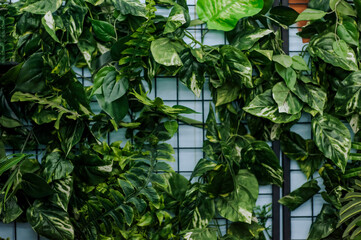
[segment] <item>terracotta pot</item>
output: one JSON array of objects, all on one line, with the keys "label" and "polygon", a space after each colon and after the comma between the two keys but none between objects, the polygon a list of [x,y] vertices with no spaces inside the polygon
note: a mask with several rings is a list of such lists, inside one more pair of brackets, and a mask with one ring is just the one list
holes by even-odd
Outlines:
[{"label": "terracotta pot", "polygon": [[[299,13],[303,12],[307,7],[309,0],[289,0],[289,6],[295,10]],[[297,23],[298,28],[299,26],[299,30],[300,32],[301,28],[307,24],[307,21],[301,21]],[[309,39],[303,39],[303,41],[304,43],[309,42]]]}]

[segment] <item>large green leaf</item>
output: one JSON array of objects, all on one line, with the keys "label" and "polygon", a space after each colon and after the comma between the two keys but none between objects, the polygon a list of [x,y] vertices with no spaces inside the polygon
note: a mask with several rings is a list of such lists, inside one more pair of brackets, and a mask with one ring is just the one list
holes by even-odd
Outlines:
[{"label": "large green leaf", "polygon": [[283,180],[283,172],[281,167],[279,163],[279,160],[273,151],[266,142],[262,141],[256,141],[251,143],[247,146],[243,148],[241,152],[242,156],[240,164],[242,168],[246,168],[250,170],[256,177],[260,185],[264,185],[273,184],[277,185],[281,187]]},{"label": "large green leaf", "polygon": [[159,38],[161,39],[154,40],[151,44],[151,51],[154,58],[157,63],[167,66],[181,66],[182,62],[177,52],[177,48],[173,45],[171,40],[167,38]]},{"label": "large green leaf", "polygon": [[27,93],[40,93],[45,87],[44,65],[42,55],[41,53],[37,53],[39,54],[34,54],[23,64],[18,77],[16,85],[15,90],[20,91]]},{"label": "large green leaf", "polygon": [[216,89],[216,97],[215,95],[216,101],[216,105],[217,107],[231,102],[235,100],[240,96],[241,88],[238,84],[230,82],[226,82],[226,83]]},{"label": "large green leaf", "polygon": [[185,49],[187,50],[183,50],[180,54],[181,60],[183,62],[183,66],[179,72],[179,77],[181,82],[185,84],[197,97],[200,97],[201,91],[202,91],[205,80],[205,69],[204,64],[198,62],[196,58],[194,57],[189,49]]},{"label": "large green leaf", "polygon": [[107,74],[104,78],[103,84],[102,85],[104,97],[105,101],[110,103],[117,100],[125,95],[128,89],[129,85],[128,80],[125,78],[121,78],[117,71],[112,71]]},{"label": "large green leaf", "polygon": [[59,141],[60,139],[62,149],[66,155],[68,155],[72,148],[81,140],[85,127],[83,122],[79,120],[76,121],[68,122],[69,123],[65,126],[62,125],[59,130],[58,135]]},{"label": "large green leaf", "polygon": [[217,229],[203,228],[199,229],[191,229],[183,231],[184,236],[183,236],[185,240],[217,240]]},{"label": "large green leaf", "polygon": [[61,5],[63,1],[61,0],[38,0],[40,1],[36,1],[22,8],[22,11],[31,12],[29,13],[38,14],[45,14],[50,11],[51,12],[55,12]]},{"label": "large green leaf", "polygon": [[215,29],[225,31],[229,31],[233,29],[236,25],[239,19],[255,15],[261,11],[263,7],[263,0],[198,0],[196,10],[198,15],[201,20],[207,23],[209,29]]},{"label": "large green leaf", "polygon": [[325,159],[322,153],[318,149],[313,140],[305,140],[299,135],[295,133],[291,132],[283,132],[280,138],[282,152],[288,157],[293,160],[296,160],[299,166],[308,179],[312,176],[314,172],[318,170],[321,164]]},{"label": "large green leaf", "polygon": [[278,110],[278,106],[276,102],[274,101],[272,97],[272,93],[271,89],[270,89],[265,91],[265,92],[261,94],[256,96],[248,105],[249,106],[244,107],[243,110],[253,115],[260,117],[266,118],[270,120],[275,123],[286,123],[294,121],[300,118],[301,117],[301,113],[296,114],[292,115],[284,113],[280,113]]},{"label": "large green leaf", "polygon": [[29,196],[33,198],[42,198],[50,195],[54,193],[54,190],[47,183],[43,178],[36,174],[32,173],[26,173],[22,175],[22,177],[21,186],[24,192]]},{"label": "large green leaf", "polygon": [[39,201],[35,201],[33,205],[27,210],[27,220],[31,225],[33,229],[41,235],[50,239],[59,240],[74,240],[74,230],[67,212],[62,209],[52,205]]},{"label": "large green leaf", "polygon": [[243,85],[249,88],[255,87],[252,81],[252,66],[246,55],[240,50],[233,46],[229,45],[224,45],[220,51],[222,58],[221,57],[223,72],[224,70],[225,77],[229,79],[238,85]]},{"label": "large green leaf", "polygon": [[[297,82],[297,75],[296,71],[292,68],[291,69],[292,62],[292,58],[290,58],[291,60],[291,62],[284,62],[281,64],[280,62],[276,63],[275,67],[277,72],[284,80],[288,88],[293,91]],[[285,66],[289,66],[290,67],[285,67]]]},{"label": "large green leaf", "polygon": [[343,40],[349,44],[356,46],[359,46],[359,32],[357,27],[357,23],[353,18],[349,17],[344,17],[340,22],[337,28],[337,35]]},{"label": "large green leaf", "polygon": [[356,12],[354,8],[347,2],[343,0],[330,0],[329,4],[331,9],[335,11],[338,15],[347,16],[351,16],[356,17]]},{"label": "large green leaf", "polygon": [[100,95],[96,95],[97,100],[101,108],[118,123],[125,117],[128,112],[129,107],[128,103],[128,99],[126,95],[116,100],[111,102],[107,102],[103,94],[98,94]]},{"label": "large green leaf", "polygon": [[240,50],[248,50],[257,42],[262,38],[273,33],[273,31],[269,29],[262,29],[258,28],[260,29],[251,29],[245,32],[239,32],[236,36],[232,41],[231,44],[233,45]]},{"label": "large green leaf", "polygon": [[4,202],[4,194],[1,194],[0,197],[0,206],[1,210],[0,211],[0,215],[2,219],[2,222],[6,224],[15,221],[23,212],[23,211],[19,205],[18,205],[16,196],[13,196],[6,200],[6,202]]},{"label": "large green leaf", "polygon": [[227,235],[229,235],[234,238],[230,238],[229,240],[234,239],[242,240],[246,240],[263,239],[262,236],[262,232],[266,229],[263,227],[258,223],[254,221],[253,220],[251,224],[250,224],[238,222],[233,223],[232,222],[227,231]]},{"label": "large green leaf", "polygon": [[308,8],[302,12],[297,18],[296,21],[304,21],[317,20],[323,18],[327,13],[323,11],[315,9]]},{"label": "large green leaf", "polygon": [[54,19],[51,11],[50,11],[46,13],[42,19],[42,23],[45,29],[50,36],[57,42],[59,42],[59,40],[57,36],[56,35],[56,30],[55,21]]},{"label": "large green leaf", "polygon": [[330,159],[344,172],[347,163],[348,157],[351,147],[351,136],[349,131],[347,127],[337,118],[331,115],[326,114],[312,119],[312,129],[314,137],[316,144],[320,150],[326,157]]},{"label": "large green leaf", "polygon": [[130,15],[137,16],[146,17],[146,12],[145,5],[138,0],[112,0],[113,3],[116,9],[123,15]]},{"label": "large green leaf", "polygon": [[345,49],[341,50],[341,53],[335,50],[333,46],[336,41],[337,37],[334,33],[329,32],[329,33],[322,35],[316,37],[311,40],[308,50],[312,57],[318,57],[324,61],[336,67],[339,67],[349,71],[357,71],[358,67],[355,53],[352,48],[347,45]]},{"label": "large green leaf", "polygon": [[276,84],[275,84],[272,89],[272,95],[278,106],[278,110],[280,113],[295,114],[299,113],[302,109],[303,108],[303,104],[296,95],[294,95],[284,82],[280,82]]},{"label": "large green leaf", "polygon": [[73,164],[68,160],[62,157],[60,151],[53,151],[53,152],[46,156],[46,158],[42,161],[41,165],[42,164],[44,168],[44,175],[47,181],[49,182],[54,180],[58,180],[64,178],[70,174],[73,170]]},{"label": "large green leaf", "polygon": [[312,223],[307,240],[317,240],[325,238],[335,231],[338,221],[338,216],[337,209],[336,209],[332,206],[328,204],[324,204],[321,211],[314,222]]},{"label": "large green leaf", "polygon": [[278,202],[286,206],[291,210],[294,210],[311,198],[314,195],[319,192],[320,188],[318,185],[317,180],[314,179],[307,182],[297,189],[293,191],[288,195],[281,198]]},{"label": "large green leaf", "polygon": [[62,16],[62,20],[64,24],[66,30],[67,38],[68,42],[73,43],[77,43],[79,38],[81,35],[83,31],[83,29],[85,17],[88,11],[87,7],[86,7],[84,2],[77,0],[68,0],[64,9],[65,11]]},{"label": "large green leaf", "polygon": [[327,98],[327,93],[321,88],[310,83],[305,83],[301,81],[297,81],[295,85],[294,84],[294,89],[291,89],[294,94],[305,103],[313,109],[322,114],[326,104]]},{"label": "large green leaf", "polygon": [[102,41],[107,42],[115,39],[116,37],[114,26],[106,21],[102,21],[98,20],[90,19],[96,38],[97,38]]},{"label": "large green leaf", "polygon": [[11,155],[3,157],[0,160],[0,176],[5,172],[10,169],[29,156],[30,155],[24,154],[13,154],[15,155]]},{"label": "large green leaf", "polygon": [[346,78],[342,81],[340,87],[339,87],[335,97],[335,109],[337,113],[344,116],[348,116],[354,113],[359,113],[361,109],[361,71],[357,71],[352,73]]},{"label": "large green leaf", "polygon": [[175,4],[171,11],[169,16],[164,30],[164,34],[169,33],[171,33],[178,29],[180,27],[184,25],[191,20],[188,12],[185,8],[178,4]]},{"label": "large green leaf", "polygon": [[252,220],[252,212],[256,201],[258,197],[258,183],[256,177],[247,170],[240,170],[236,176],[234,180],[236,184],[234,191],[229,195],[225,197],[219,197],[217,200],[217,209],[220,215],[226,218],[231,221],[236,222],[245,222],[250,224]]}]

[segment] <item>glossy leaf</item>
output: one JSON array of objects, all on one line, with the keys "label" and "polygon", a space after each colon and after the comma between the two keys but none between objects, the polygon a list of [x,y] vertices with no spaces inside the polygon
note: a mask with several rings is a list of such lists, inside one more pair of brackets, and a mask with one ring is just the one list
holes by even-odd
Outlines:
[{"label": "glossy leaf", "polygon": [[188,22],[190,21],[189,13],[188,12],[185,8],[178,4],[175,4],[171,11],[169,16],[164,30],[164,34],[171,33],[173,32],[184,25]]},{"label": "glossy leaf", "polygon": [[47,181],[49,182],[55,180],[59,180],[66,177],[67,176],[73,171],[73,165],[69,160],[65,159],[62,157],[60,152],[58,152],[54,151],[47,156],[46,157],[42,162],[42,164],[44,168],[44,175]]},{"label": "glossy leaf", "polygon": [[233,83],[229,83],[227,82],[222,86],[216,89],[216,107],[226,104],[238,99],[239,95],[240,97],[241,87],[237,84]]},{"label": "glossy leaf", "polygon": [[328,237],[331,233],[335,231],[338,221],[338,214],[336,209],[332,206],[328,204],[324,204],[321,210],[321,211],[316,218],[315,222],[312,223],[307,240],[315,240],[322,239]]},{"label": "glossy leaf", "polygon": [[260,117],[266,118],[270,120],[275,123],[285,123],[294,121],[300,118],[301,114],[301,113],[296,114],[292,115],[284,113],[280,113],[278,110],[278,106],[276,102],[273,100],[272,95],[272,90],[268,90],[263,93],[257,96],[252,100],[248,106],[244,107],[243,110],[253,115]]},{"label": "glossy leaf", "polygon": [[41,235],[48,238],[56,240],[74,240],[74,230],[67,212],[55,206],[51,205],[38,201],[36,201],[27,211],[27,221],[31,224],[32,228],[36,231]]},{"label": "glossy leaf", "polygon": [[128,108],[129,108],[127,96],[124,95],[124,96],[112,102],[107,102],[104,97],[103,94],[96,95],[97,100],[102,109],[103,110],[117,122],[119,122],[125,117],[128,112]]},{"label": "glossy leaf", "polygon": [[263,231],[265,230],[264,227],[260,226],[260,224],[254,221],[253,220],[251,224],[236,222],[231,224],[228,229],[227,234],[228,235],[229,235],[235,239],[248,240],[258,239],[262,239]]},{"label": "glossy leaf", "polygon": [[102,41],[107,42],[112,40],[115,39],[116,35],[115,33],[114,26],[109,23],[105,21],[103,21],[91,19],[91,23],[93,28],[93,30],[97,38]]},{"label": "glossy leaf", "polygon": [[0,176],[5,172],[10,169],[14,166],[21,162],[23,160],[29,156],[26,154],[13,154],[15,155],[11,155],[3,157],[0,160]]},{"label": "glossy leaf", "polygon": [[316,144],[320,150],[326,157],[330,159],[344,172],[347,163],[348,157],[351,147],[351,137],[350,133],[348,129],[340,120],[335,117],[331,115],[323,115],[312,119],[312,129],[314,137]]},{"label": "glossy leaf", "polygon": [[205,80],[205,69],[204,64],[198,62],[196,58],[192,55],[191,51],[187,50],[185,50],[181,52],[180,56],[182,63],[183,61],[183,65],[179,73],[179,77],[181,82],[185,84],[197,97],[200,97],[201,91],[202,91]]},{"label": "glossy leaf", "polygon": [[112,0],[113,4],[114,4],[116,9],[123,15],[131,15],[135,16],[146,17],[146,14],[145,5],[138,0]]},{"label": "glossy leaf", "polygon": [[296,95],[294,95],[284,82],[280,82],[276,84],[275,84],[272,89],[272,95],[278,106],[278,110],[280,113],[295,114],[299,113],[302,110],[303,104]]},{"label": "glossy leaf", "polygon": [[107,74],[104,78],[104,80],[102,84],[104,99],[105,101],[110,103],[117,100],[125,95],[128,89],[129,85],[128,80],[125,78],[121,78],[121,76],[119,76],[118,72],[114,71],[112,71]]},{"label": "glossy leaf", "polygon": [[306,62],[305,61],[301,56],[295,55],[296,56],[292,56],[292,68],[296,70],[303,71],[309,71],[309,69]]},{"label": "glossy leaf", "polygon": [[297,18],[299,14],[293,8],[284,6],[275,6],[269,12],[271,19],[276,20],[272,22],[274,22],[277,24],[278,24],[285,28],[295,23]]},{"label": "glossy leaf", "polygon": [[273,33],[273,31],[268,29],[252,29],[252,30],[245,32],[241,32],[232,40],[231,44],[240,50],[248,50],[257,42],[262,38],[269,35]]},{"label": "glossy leaf", "polygon": [[335,11],[336,11],[337,14],[347,16],[351,16],[356,17],[356,12],[349,3],[343,0],[330,0],[329,4],[331,9]]},{"label": "glossy leaf", "polygon": [[291,132],[284,132],[281,136],[280,140],[281,142],[281,148],[283,153],[292,160],[296,160],[300,168],[307,178],[308,179],[318,170],[321,164],[325,159],[322,153],[318,149],[314,141],[312,140],[305,140],[299,135],[295,133]]},{"label": "glossy leaf", "polygon": [[361,71],[356,71],[347,76],[341,83],[341,85],[338,90],[335,97],[335,109],[337,113],[344,116],[348,116],[354,113],[359,113],[361,109],[360,107],[361,103]]},{"label": "glossy leaf", "polygon": [[304,83],[298,80],[294,87],[294,89],[291,89],[294,94],[305,103],[313,109],[322,114],[324,110],[326,104],[327,98],[327,93],[321,88],[309,83],[307,84]]},{"label": "glossy leaf", "polygon": [[184,231],[183,232],[184,236],[183,236],[185,240],[191,240],[195,239],[200,240],[217,240],[217,229],[203,228],[201,229],[191,229]]},{"label": "glossy leaf", "polygon": [[279,160],[273,151],[266,142],[260,141],[255,141],[244,147],[241,152],[241,160],[240,164],[242,168],[246,168],[250,170],[256,177],[260,185],[274,184],[278,186],[282,186],[283,178],[283,171],[279,163]]},{"label": "glossy leaf", "polygon": [[167,66],[180,66],[183,64],[181,59],[178,54],[176,49],[171,40],[167,38],[159,38],[161,39],[154,40],[151,45],[151,51],[154,58],[157,63]]},{"label": "glossy leaf", "polygon": [[220,1],[212,0],[198,0],[197,3],[196,11],[199,17],[202,21],[207,22],[208,29],[213,29],[225,31],[229,31],[233,29],[236,25],[239,19],[255,15],[261,11],[263,7],[263,1],[257,0],[252,0],[248,1],[244,0],[239,1],[233,0],[224,0]]},{"label": "glossy leaf", "polygon": [[21,185],[24,192],[29,196],[33,198],[42,198],[50,195],[54,193],[54,191],[47,183],[43,178],[33,173],[26,173],[22,175],[22,180]]},{"label": "glossy leaf", "polygon": [[237,222],[245,222],[250,224],[252,219],[252,211],[258,196],[258,184],[257,180],[254,175],[246,170],[240,170],[236,176],[235,180],[236,184],[234,191],[230,195],[226,197],[221,197],[216,201],[217,209],[220,215],[232,221]]},{"label": "glossy leaf", "polygon": [[51,11],[50,11],[46,13],[42,19],[42,23],[45,29],[50,36],[57,42],[59,42],[59,40],[57,36],[56,35],[56,30],[55,21],[54,19]]},{"label": "glossy leaf", "polygon": [[317,20],[323,18],[327,13],[323,11],[315,9],[309,8],[307,8],[297,17],[296,21],[306,21]]},{"label": "glossy leaf", "polygon": [[293,191],[288,195],[281,198],[278,202],[285,206],[287,206],[290,210],[294,210],[304,203],[317,193],[319,192],[320,188],[318,185],[317,181],[313,179],[307,182],[300,187]]},{"label": "glossy leaf", "polygon": [[349,71],[357,71],[358,69],[356,57],[355,52],[348,45],[347,49],[343,50],[341,54],[337,52],[333,49],[333,45],[337,38],[334,33],[327,33],[327,34],[314,38],[310,43],[309,49],[309,53],[314,57],[318,57],[324,61],[336,67],[339,67]]},{"label": "glossy leaf", "polygon": [[357,26],[357,22],[353,19],[350,17],[344,17],[340,22],[337,28],[337,35],[343,40],[349,44],[355,46],[359,46],[359,32]]},{"label": "glossy leaf", "polygon": [[[283,78],[287,86],[290,90],[294,90],[296,82],[297,82],[297,73],[290,67],[285,67],[277,63],[276,64],[276,70],[279,75]],[[291,66],[293,64],[291,63],[287,63],[287,65]],[[285,64],[286,66],[286,63],[282,63]]]},{"label": "glossy leaf", "polygon": [[292,58],[290,56],[286,55],[274,55],[273,57],[273,61],[278,63],[284,67],[287,68],[291,67],[292,63]]},{"label": "glossy leaf", "polygon": [[226,45],[221,48],[220,52],[222,56],[222,66],[225,72],[225,76],[238,85],[243,85],[249,88],[255,87],[252,81],[252,66],[247,57],[243,52],[236,48],[230,45]]},{"label": "glossy leaf", "polygon": [[62,126],[59,130],[58,137],[61,142],[62,149],[66,155],[68,155],[72,148],[80,141],[84,131],[85,127],[83,122],[81,121],[76,121],[70,123],[65,126]]},{"label": "glossy leaf", "polygon": [[54,12],[61,6],[62,2],[62,0],[38,0],[40,1],[36,1],[22,8],[23,11],[29,12],[35,14],[45,14],[50,11],[50,12]]}]

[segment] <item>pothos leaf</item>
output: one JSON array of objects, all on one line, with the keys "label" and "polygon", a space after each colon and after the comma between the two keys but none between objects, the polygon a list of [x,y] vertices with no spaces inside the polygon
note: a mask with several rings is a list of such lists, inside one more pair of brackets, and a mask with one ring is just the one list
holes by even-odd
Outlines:
[{"label": "pothos leaf", "polygon": [[314,179],[308,182],[307,182],[297,189],[293,191],[288,195],[281,198],[278,202],[286,206],[291,210],[293,210],[297,208],[309,199],[314,195],[320,190],[320,188],[317,183],[317,180]]},{"label": "pothos leaf", "polygon": [[171,40],[167,38],[159,38],[161,39],[154,40],[151,44],[151,51],[154,58],[157,63],[167,66],[180,66],[183,64],[181,59],[180,58],[174,45],[173,45]]},{"label": "pothos leaf", "polygon": [[303,104],[296,95],[294,95],[284,82],[280,82],[276,84],[275,84],[272,89],[272,95],[278,106],[278,111],[281,113],[296,114],[300,112],[302,110]]},{"label": "pothos leaf", "polygon": [[41,1],[36,1],[22,8],[23,11],[29,12],[35,14],[45,14],[50,11],[51,12],[55,12],[61,5],[63,1],[61,0],[39,0]]},{"label": "pothos leaf", "polygon": [[135,16],[146,17],[146,14],[145,5],[143,4],[138,0],[112,0],[113,4],[114,4],[116,9],[123,15],[131,15]]},{"label": "pothos leaf", "polygon": [[270,120],[275,123],[286,123],[294,121],[300,118],[301,117],[301,113],[296,114],[292,115],[284,113],[280,113],[278,110],[278,106],[276,102],[274,101],[272,97],[272,93],[271,89],[270,89],[265,91],[265,92],[261,94],[256,96],[248,105],[249,106],[244,107],[243,110],[253,115],[260,117],[266,118]]},{"label": "pothos leaf", "polygon": [[258,184],[257,180],[254,175],[246,170],[240,170],[234,180],[236,184],[234,191],[230,195],[226,197],[220,197],[217,201],[217,208],[220,215],[234,222],[245,222],[250,224],[252,220],[252,211],[255,205],[258,195]]},{"label": "pothos leaf", "polygon": [[183,66],[179,72],[179,77],[182,83],[183,83],[198,97],[200,97],[201,91],[202,91],[205,80],[205,69],[204,64],[198,62],[196,58],[194,57],[189,49],[184,49],[180,54],[181,61],[183,62]]},{"label": "pothos leaf", "polygon": [[42,23],[45,29],[52,38],[57,42],[59,42],[59,40],[57,36],[56,35],[56,28],[54,19],[51,11],[48,11],[44,16],[42,19]]},{"label": "pothos leaf", "polygon": [[115,39],[116,35],[115,33],[114,26],[107,22],[98,20],[90,19],[94,32],[97,38],[102,41],[107,42],[112,40]]},{"label": "pothos leaf", "polygon": [[164,34],[171,33],[173,32],[180,27],[184,25],[190,21],[190,17],[188,12],[185,8],[178,4],[175,4],[171,11],[169,16],[165,27]]},{"label": "pothos leaf", "polygon": [[40,163],[44,166],[44,175],[47,181],[49,182],[53,180],[58,180],[64,178],[70,174],[73,170],[73,165],[69,160],[62,157],[60,152],[59,151],[55,151],[51,153]]},{"label": "pothos leaf", "polygon": [[200,240],[217,240],[217,230],[215,229],[206,228],[203,228],[199,229],[191,229],[184,231],[183,232],[184,236],[183,236],[185,240],[191,240],[195,239]]},{"label": "pothos leaf", "polygon": [[316,240],[325,238],[335,231],[338,221],[339,217],[338,216],[337,209],[336,209],[332,206],[328,204],[324,204],[321,210],[314,223],[312,223],[309,234],[307,240]]},{"label": "pothos leaf", "polygon": [[326,157],[330,159],[344,172],[347,163],[348,157],[351,147],[351,136],[349,131],[347,127],[337,118],[331,115],[325,114],[326,115],[316,117],[312,119],[312,129],[314,137],[316,144],[320,150]]},{"label": "pothos leaf", "polygon": [[52,205],[39,201],[35,201],[33,205],[27,210],[27,219],[35,231],[36,231],[41,235],[51,239],[58,240],[74,240],[74,230],[69,217],[68,213],[62,209]]},{"label": "pothos leaf", "polygon": [[198,0],[196,10],[198,15],[201,20],[207,23],[209,29],[213,29],[225,31],[229,31],[233,29],[236,25],[239,19],[255,15],[261,11],[263,7],[263,0],[225,0],[221,1],[213,0]]}]

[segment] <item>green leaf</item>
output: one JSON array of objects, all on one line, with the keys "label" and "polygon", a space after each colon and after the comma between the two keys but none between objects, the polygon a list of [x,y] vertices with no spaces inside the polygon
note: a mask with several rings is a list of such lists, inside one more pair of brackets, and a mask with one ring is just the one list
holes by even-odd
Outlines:
[{"label": "green leaf", "polygon": [[45,67],[44,66],[42,55],[41,53],[37,53],[32,55],[31,56],[24,64],[23,64],[18,77],[16,84],[15,90],[27,93],[39,93],[43,90],[45,89],[44,73],[43,72]]},{"label": "green leaf", "polygon": [[194,239],[201,240],[217,240],[217,229],[206,228],[202,228],[200,229],[191,229],[183,231],[182,233],[185,240],[196,240]]},{"label": "green leaf", "polygon": [[298,16],[299,15],[293,8],[284,6],[274,6],[270,11],[270,17],[275,20],[274,22],[284,28],[288,28],[286,27],[289,26],[295,23]]},{"label": "green leaf", "polygon": [[284,113],[280,113],[278,110],[278,106],[276,102],[274,101],[272,97],[272,92],[270,88],[269,90],[267,90],[263,93],[258,95],[245,107],[242,109],[246,112],[256,116],[266,118],[270,120],[275,123],[286,123],[294,121],[300,118],[301,117],[301,113],[296,114],[292,115]]},{"label": "green leaf", "polygon": [[22,179],[21,186],[23,191],[29,196],[33,198],[42,198],[50,195],[54,193],[54,191],[47,183],[44,179],[37,175],[33,173],[26,173],[22,175]]},{"label": "green leaf", "polygon": [[214,162],[204,158],[203,158],[199,160],[192,173],[191,178],[192,179],[196,177],[197,177],[201,176],[209,171],[214,169],[215,168],[217,164]]},{"label": "green leaf", "polygon": [[278,106],[278,110],[280,113],[295,114],[299,113],[302,109],[303,108],[303,104],[296,95],[294,95],[284,82],[280,82],[276,84],[275,84],[272,89],[272,95]]},{"label": "green leaf", "polygon": [[47,182],[50,182],[54,180],[59,180],[66,177],[67,176],[73,171],[73,164],[68,160],[62,157],[60,152],[56,151],[53,151],[53,152],[46,156],[47,157],[43,160],[41,164],[43,165],[44,169],[44,175]]},{"label": "green leaf", "polygon": [[292,62],[293,62],[291,57],[287,55],[274,55],[273,57],[273,61],[278,63],[283,66],[283,67],[288,68],[292,66]]},{"label": "green leaf", "polygon": [[246,55],[240,50],[230,45],[225,45],[220,49],[220,53],[222,57],[221,60],[222,66],[225,76],[238,85],[243,85],[249,88],[255,87],[252,81],[252,66]]},{"label": "green leaf", "polygon": [[315,222],[312,223],[307,240],[317,240],[322,239],[328,237],[331,233],[335,231],[338,221],[338,214],[337,209],[336,209],[332,206],[329,204],[324,204],[322,208],[315,221]]},{"label": "green leaf", "polygon": [[357,71],[358,67],[355,53],[351,47],[347,46],[347,49],[340,48],[341,54],[335,51],[333,47],[335,40],[336,42],[337,37],[333,32],[327,32],[329,33],[311,39],[308,50],[309,50],[310,55],[314,57],[318,57],[324,61],[336,67],[342,68],[348,71]]},{"label": "green leaf", "polygon": [[307,182],[297,189],[293,191],[288,195],[281,198],[278,202],[283,205],[288,207],[289,209],[293,211],[308,200],[314,195],[319,192],[320,188],[318,185],[317,180],[314,179]]},{"label": "green leaf", "polygon": [[239,85],[231,82],[227,82],[220,87],[216,89],[216,107],[232,102],[235,100],[240,96],[241,88]]},{"label": "green leaf", "polygon": [[13,196],[4,203],[4,195],[2,194],[1,193],[0,198],[1,204],[0,202],[2,222],[6,224],[10,223],[16,220],[23,212],[23,211],[19,205],[17,204],[17,200],[16,196]]},{"label": "green leaf", "polygon": [[330,2],[329,4],[331,9],[337,13],[339,15],[350,16],[357,17],[355,9],[350,5],[350,4],[343,0],[330,0]]},{"label": "green leaf", "polygon": [[296,82],[297,82],[297,73],[290,67],[284,67],[281,65],[277,63],[275,65],[277,73],[283,78],[287,86],[290,90],[294,90]]},{"label": "green leaf", "polygon": [[297,18],[296,21],[306,21],[317,20],[323,18],[327,13],[323,11],[315,9],[308,8],[301,12],[300,14]]},{"label": "green leaf", "polygon": [[55,21],[54,19],[51,11],[48,11],[41,20],[44,27],[47,32],[56,42],[60,42],[57,36],[56,35],[56,30]]},{"label": "green leaf", "polygon": [[343,40],[350,45],[359,46],[359,33],[357,25],[357,23],[353,18],[349,17],[345,17],[338,23],[337,28],[337,35]]},{"label": "green leaf", "polygon": [[80,120],[76,120],[78,121],[73,121],[69,123],[65,126],[61,126],[58,133],[58,137],[61,143],[62,150],[64,151],[65,155],[68,155],[73,147],[78,143],[79,143],[82,137],[85,128],[84,123]]},{"label": "green leaf", "polygon": [[97,6],[103,3],[105,1],[103,0],[85,0],[85,1],[90,3],[95,6]]},{"label": "green leaf", "polygon": [[159,209],[160,205],[160,197],[154,188],[150,187],[146,187],[141,190],[139,194],[145,196],[148,200],[155,208]]},{"label": "green leaf", "polygon": [[93,58],[93,54],[96,52],[97,48],[97,43],[89,29],[86,29],[82,34],[80,37],[78,42],[77,45],[83,56],[86,62],[89,69],[92,69],[92,65],[91,65]]},{"label": "green leaf", "polygon": [[125,217],[126,223],[129,225],[127,226],[131,226],[132,222],[133,222],[134,214],[133,210],[130,206],[126,205],[120,205],[119,207],[123,212]]},{"label": "green leaf", "polygon": [[67,212],[70,199],[72,197],[73,191],[73,178],[72,176],[68,176],[64,178],[59,180],[56,180],[52,182],[52,186],[55,191],[56,192],[49,197],[49,202],[61,208]]},{"label": "green leaf", "polygon": [[172,137],[174,136],[174,135],[178,130],[178,123],[175,121],[168,121],[164,123],[164,126],[168,132],[169,132]]},{"label": "green leaf", "polygon": [[116,9],[123,15],[131,15],[135,16],[146,17],[146,13],[145,4],[142,3],[138,0],[112,0],[113,3]]},{"label": "green leaf", "polygon": [[335,109],[337,113],[343,116],[349,116],[355,113],[359,113],[361,110],[361,71],[356,71],[347,76],[341,83],[341,84],[337,91],[335,98]]},{"label": "green leaf", "polygon": [[292,68],[296,70],[303,71],[309,71],[309,69],[306,62],[305,61],[301,56],[296,55],[292,57]]},{"label": "green leaf", "polygon": [[294,87],[295,88],[290,90],[296,95],[296,96],[313,109],[322,114],[326,104],[327,98],[327,93],[321,88],[313,85],[313,84],[301,82],[302,81],[297,81]]},{"label": "green leaf", "polygon": [[337,118],[331,115],[326,114],[312,119],[312,130],[316,144],[320,150],[326,157],[330,159],[344,172],[347,163],[348,157],[351,147],[351,136],[349,131],[347,127]]},{"label": "green leaf", "polygon": [[116,38],[115,30],[113,25],[105,21],[90,19],[95,35],[99,40],[106,42],[110,41]]},{"label": "green leaf", "polygon": [[314,173],[314,172],[318,170],[321,164],[325,159],[322,153],[318,149],[314,141],[312,140],[305,140],[299,135],[295,133],[291,132],[283,132],[280,138],[282,152],[288,157],[293,160],[296,160],[300,168],[307,178],[308,180]]},{"label": "green leaf", "polygon": [[4,116],[0,116],[0,125],[6,128],[14,128],[18,127],[23,126],[18,120],[12,119]]},{"label": "green leaf", "polygon": [[251,224],[237,222],[235,223],[231,223],[226,234],[231,236],[235,239],[245,240],[262,239],[262,233],[265,229],[258,223],[254,221],[253,220]]},{"label": "green leaf", "polygon": [[122,97],[125,95],[128,89],[129,85],[128,80],[125,78],[121,78],[118,73],[117,71],[110,71],[105,77],[102,86],[103,90],[104,100],[109,103],[113,102]]},{"label": "green leaf", "polygon": [[214,0],[198,0],[197,3],[196,10],[197,14],[202,21],[207,22],[208,29],[213,29],[225,31],[229,31],[233,29],[236,25],[239,19],[255,15],[261,11],[263,7],[263,0],[226,0],[222,1]]},{"label": "green leaf", "polygon": [[65,33],[66,33],[68,42],[73,43],[77,43],[79,38],[81,35],[83,31],[83,29],[85,17],[88,11],[87,7],[83,5],[84,3],[80,1],[76,0],[68,0],[66,4],[64,9],[65,11],[62,16],[62,20],[64,24],[66,30]]},{"label": "green leaf", "polygon": [[50,11],[51,12],[55,12],[61,5],[63,1],[61,0],[38,0],[40,1],[36,1],[28,5],[21,9],[22,11],[29,12],[35,14],[45,14]]},{"label": "green leaf", "polygon": [[177,48],[173,45],[171,40],[167,38],[160,38],[151,42],[151,51],[154,58],[157,63],[167,66],[180,66],[183,64],[177,52]]},{"label": "green leaf", "polygon": [[103,94],[98,94],[100,95],[96,95],[97,100],[99,104],[102,109],[103,110],[118,123],[127,115],[129,107],[128,103],[128,99],[126,95],[116,100],[111,102],[107,102]]},{"label": "green leaf", "polygon": [[55,206],[38,201],[35,201],[33,205],[27,210],[27,220],[31,225],[33,229],[41,235],[50,239],[59,240],[74,240],[74,230],[67,212]]},{"label": "green leaf", "polygon": [[271,33],[275,33],[272,30],[268,29],[264,29],[258,28],[260,29],[253,29],[245,32],[241,32],[237,34],[235,38],[232,40],[231,44],[240,50],[248,50],[257,42],[262,38],[271,34]]},{"label": "green leaf", "polygon": [[202,91],[205,80],[205,69],[204,64],[198,62],[196,58],[194,57],[189,49],[184,49],[180,54],[181,61],[183,62],[183,65],[179,72],[179,77],[181,82],[185,84],[197,97],[200,97],[201,91]]},{"label": "green leaf", "polygon": [[240,161],[241,168],[245,168],[250,170],[256,177],[260,185],[274,184],[278,186],[282,186],[283,180],[283,171],[279,163],[279,160],[273,151],[266,142],[262,141],[255,141],[242,148],[241,155],[241,163]]},{"label": "green leaf", "polygon": [[175,4],[171,11],[164,29],[164,34],[171,33],[173,32],[184,25],[191,20],[188,12],[185,8],[178,4]]},{"label": "green leaf", "polygon": [[252,174],[246,170],[242,170],[239,171],[234,180],[236,184],[234,191],[226,197],[221,197],[217,199],[217,209],[219,213],[222,217],[226,218],[231,221],[236,222],[245,222],[250,224],[252,220],[252,212],[256,201],[258,197],[258,183],[256,177]]}]

